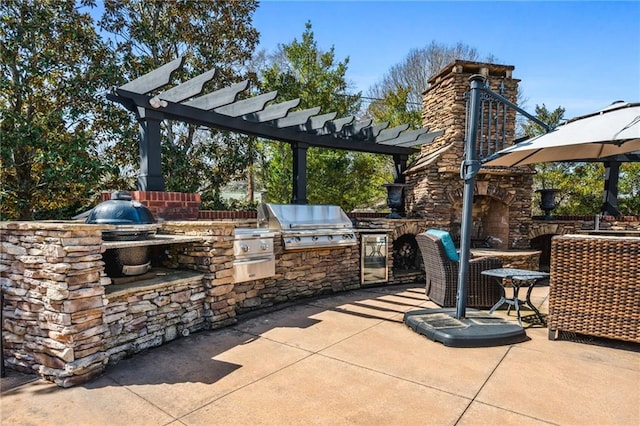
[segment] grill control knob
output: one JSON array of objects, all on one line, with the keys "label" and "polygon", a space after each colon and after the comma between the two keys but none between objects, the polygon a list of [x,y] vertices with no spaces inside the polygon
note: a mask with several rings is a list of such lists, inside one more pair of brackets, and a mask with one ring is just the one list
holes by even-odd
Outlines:
[{"label": "grill control knob", "polygon": [[329,241],[333,240],[333,236],[332,235],[328,235],[327,237]]},{"label": "grill control knob", "polygon": [[260,245],[260,249],[264,251],[268,250],[269,247],[267,243],[261,243]]},{"label": "grill control knob", "polygon": [[246,253],[247,252],[249,251],[249,246],[244,244],[243,243],[240,247],[242,251]]}]

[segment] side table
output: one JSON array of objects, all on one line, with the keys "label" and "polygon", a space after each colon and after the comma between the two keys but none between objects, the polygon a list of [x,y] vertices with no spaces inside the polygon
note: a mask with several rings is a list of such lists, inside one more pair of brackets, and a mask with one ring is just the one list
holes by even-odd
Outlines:
[{"label": "side table", "polygon": [[[539,311],[533,304],[530,299],[531,293],[534,287],[538,281],[549,276],[549,273],[522,269],[508,268],[499,268],[482,271],[481,274],[495,278],[499,285],[502,291],[502,295],[499,301],[489,310],[490,315],[499,307],[505,303],[509,305],[509,311],[512,305],[515,308],[519,325],[522,326],[520,311],[520,305],[529,306],[544,325],[545,321]],[[507,298],[504,283],[505,278],[510,279],[513,289],[513,298]],[[520,287],[529,287],[524,301],[519,299],[519,291]]]}]

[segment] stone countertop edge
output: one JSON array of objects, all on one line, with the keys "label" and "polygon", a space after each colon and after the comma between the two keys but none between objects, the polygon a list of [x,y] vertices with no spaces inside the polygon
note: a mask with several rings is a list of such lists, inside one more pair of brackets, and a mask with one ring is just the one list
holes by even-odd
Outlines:
[{"label": "stone countertop edge", "polygon": [[162,274],[152,278],[120,284],[112,284],[105,286],[105,290],[107,298],[114,298],[132,293],[136,293],[142,290],[151,290],[163,288],[169,283],[173,285],[187,283],[201,280],[205,277],[203,273],[181,270],[162,271]]}]

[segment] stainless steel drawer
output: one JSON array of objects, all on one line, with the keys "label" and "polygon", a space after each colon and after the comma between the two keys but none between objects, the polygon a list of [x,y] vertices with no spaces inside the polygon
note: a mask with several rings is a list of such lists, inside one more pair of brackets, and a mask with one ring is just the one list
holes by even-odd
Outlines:
[{"label": "stainless steel drawer", "polygon": [[233,264],[233,278],[235,283],[271,277],[275,275],[275,258],[272,256],[268,257],[249,258],[242,260],[235,260]]}]

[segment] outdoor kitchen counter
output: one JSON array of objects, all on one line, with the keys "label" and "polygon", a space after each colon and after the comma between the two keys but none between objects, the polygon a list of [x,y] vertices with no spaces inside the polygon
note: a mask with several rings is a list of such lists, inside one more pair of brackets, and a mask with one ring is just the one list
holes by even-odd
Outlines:
[{"label": "outdoor kitchen counter", "polygon": [[104,241],[103,245],[106,249],[125,248],[145,246],[163,245],[170,244],[174,244],[194,242],[198,242],[203,240],[204,237],[187,235],[157,235],[153,238],[133,241]]}]

